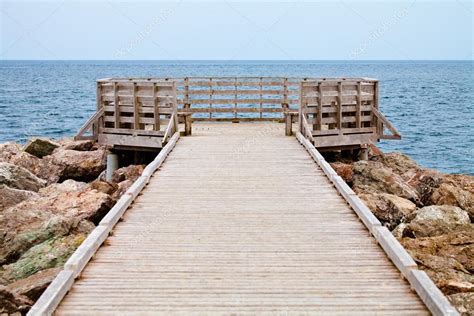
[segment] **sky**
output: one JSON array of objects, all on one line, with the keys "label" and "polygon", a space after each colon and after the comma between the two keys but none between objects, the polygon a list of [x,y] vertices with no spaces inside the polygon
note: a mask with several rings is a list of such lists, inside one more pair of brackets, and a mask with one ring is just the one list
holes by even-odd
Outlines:
[{"label": "sky", "polygon": [[411,0],[403,1],[365,1],[347,0],[325,1],[199,1],[195,0],[157,1],[0,1],[0,60],[15,60],[469,60],[473,60],[473,2],[460,0],[432,1]]}]

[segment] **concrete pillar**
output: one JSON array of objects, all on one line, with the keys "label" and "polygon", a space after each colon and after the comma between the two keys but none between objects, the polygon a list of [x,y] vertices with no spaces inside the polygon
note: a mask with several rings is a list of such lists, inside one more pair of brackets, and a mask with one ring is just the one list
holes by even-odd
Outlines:
[{"label": "concrete pillar", "polygon": [[359,150],[359,160],[363,160],[366,161],[368,160],[368,156],[369,150],[367,147],[361,147]]},{"label": "concrete pillar", "polygon": [[106,177],[106,181],[111,182],[114,171],[118,169],[119,165],[119,159],[117,154],[111,153],[109,152],[107,155]]}]

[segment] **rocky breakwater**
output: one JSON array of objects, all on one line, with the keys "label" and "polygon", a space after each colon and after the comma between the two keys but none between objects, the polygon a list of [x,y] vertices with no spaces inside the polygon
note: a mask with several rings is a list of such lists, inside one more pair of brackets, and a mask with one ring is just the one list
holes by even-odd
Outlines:
[{"label": "rocky breakwater", "polygon": [[25,313],[54,278],[68,258],[112,207],[116,201],[139,176],[143,170],[144,165],[133,165],[119,169],[114,173],[113,182],[105,182],[104,177],[106,150],[90,141],[74,141],[67,139],[56,142],[46,139],[39,138],[31,140],[25,147],[15,143],[0,144],[0,314]]},{"label": "rocky breakwater", "polygon": [[368,161],[353,161],[339,157],[331,158],[331,165],[341,177],[345,180],[385,226],[389,228],[416,261],[421,269],[425,270],[435,283],[462,314],[474,316],[474,177],[469,175],[445,174],[433,170],[421,168],[418,164],[407,156],[400,153],[384,153],[372,146]]}]

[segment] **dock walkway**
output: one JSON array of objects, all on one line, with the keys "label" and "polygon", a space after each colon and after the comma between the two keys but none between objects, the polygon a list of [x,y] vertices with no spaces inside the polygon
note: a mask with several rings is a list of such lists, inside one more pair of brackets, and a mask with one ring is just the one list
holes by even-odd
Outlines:
[{"label": "dock walkway", "polygon": [[232,314],[244,315],[371,314],[429,314],[428,310],[361,221],[323,172],[296,138],[284,136],[280,123],[211,123],[195,124],[192,136],[181,138],[160,169],[156,171],[145,188],[115,227],[113,233],[82,272],[56,310],[58,315],[112,314],[195,315]]}]

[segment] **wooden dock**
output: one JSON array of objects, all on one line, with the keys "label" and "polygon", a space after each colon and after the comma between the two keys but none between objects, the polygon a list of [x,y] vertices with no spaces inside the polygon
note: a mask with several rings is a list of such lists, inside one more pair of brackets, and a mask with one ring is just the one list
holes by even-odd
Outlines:
[{"label": "wooden dock", "polygon": [[[385,227],[377,219],[323,158],[314,144],[330,144],[329,148],[352,148],[383,136],[383,125],[398,134],[372,104],[362,104],[360,84],[346,84],[356,97],[342,97],[342,85],[336,84],[336,104],[325,104],[320,82],[312,82],[308,91],[301,87],[298,126],[280,123],[276,120],[242,120],[238,123],[213,121],[193,123],[193,132],[182,138],[175,117],[177,105],[170,103],[165,133],[156,128],[153,132],[163,147],[158,155],[66,263],[64,268],[30,311],[28,315],[102,315],[106,314],[173,315],[345,315],[350,314],[411,315],[457,315],[455,309]],[[126,147],[140,139],[140,133],[126,135]],[[135,108],[134,113],[152,113]],[[131,116],[137,127],[142,123]],[[90,120],[89,127],[101,122]],[[101,136],[100,123],[96,135]],[[114,115],[109,121],[121,119]],[[317,105],[310,100],[316,96]],[[107,132],[115,133],[109,125]]]}]

